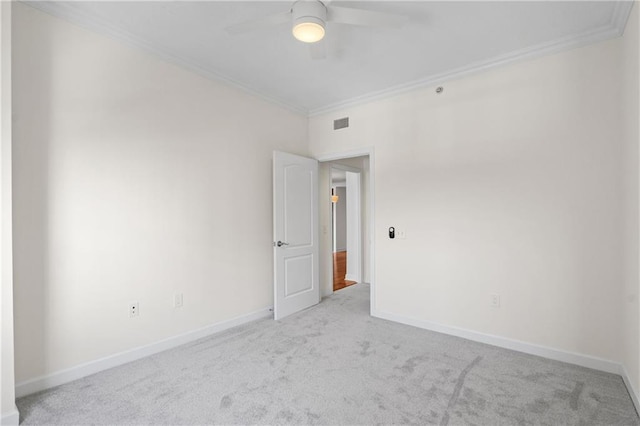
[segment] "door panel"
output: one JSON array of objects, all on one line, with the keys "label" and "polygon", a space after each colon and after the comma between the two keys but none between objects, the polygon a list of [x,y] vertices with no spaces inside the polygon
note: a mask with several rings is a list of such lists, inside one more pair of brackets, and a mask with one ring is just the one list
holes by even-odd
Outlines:
[{"label": "door panel", "polygon": [[315,304],[320,301],[318,258],[318,165],[316,160],[280,152],[274,152],[274,180],[273,184],[274,204],[274,318],[278,320]]},{"label": "door panel", "polygon": [[286,166],[284,170],[284,191],[285,201],[284,216],[285,238],[289,244],[288,248],[313,245],[313,216],[312,212],[314,205],[312,198],[314,178],[312,171],[295,163],[294,165]]},{"label": "door panel", "polygon": [[295,296],[301,292],[313,290],[312,274],[308,274],[308,270],[313,272],[313,260],[312,255],[302,255],[304,256],[290,257],[285,260],[285,298]]}]

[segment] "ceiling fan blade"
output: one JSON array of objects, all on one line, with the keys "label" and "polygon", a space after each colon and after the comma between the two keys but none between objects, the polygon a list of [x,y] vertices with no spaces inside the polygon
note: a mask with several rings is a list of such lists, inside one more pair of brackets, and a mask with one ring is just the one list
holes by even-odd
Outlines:
[{"label": "ceiling fan blade", "polygon": [[339,7],[335,6],[328,6],[327,11],[328,15],[327,20],[331,22],[354,25],[380,27],[400,27],[408,21],[408,17],[399,15],[389,14],[359,9]]},{"label": "ceiling fan blade", "polygon": [[325,59],[327,55],[326,48],[326,44],[324,40],[318,42],[309,44],[309,51],[312,59],[315,60],[320,60]]},{"label": "ceiling fan blade", "polygon": [[282,13],[252,20],[229,26],[224,29],[231,35],[236,35],[260,30],[284,23],[291,22],[291,12],[287,11]]}]

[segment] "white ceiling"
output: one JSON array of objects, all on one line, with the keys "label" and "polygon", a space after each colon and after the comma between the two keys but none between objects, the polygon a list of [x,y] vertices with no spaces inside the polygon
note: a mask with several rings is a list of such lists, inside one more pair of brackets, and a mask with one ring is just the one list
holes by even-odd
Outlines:
[{"label": "white ceiling", "polygon": [[204,1],[144,2],[82,1],[62,2],[28,2],[28,4],[75,23],[142,48],[209,77],[220,79],[298,111],[313,114],[418,86],[439,83],[448,79],[516,60],[552,53],[622,35],[632,3],[627,1],[538,1],[534,2],[512,1],[483,2],[439,1],[335,1],[330,4],[409,16],[409,22],[400,29],[367,28],[328,23],[325,41],[327,56],[324,60],[312,60],[307,45],[294,39],[287,23],[248,34],[231,36],[223,29],[229,25],[289,10],[292,1]]}]

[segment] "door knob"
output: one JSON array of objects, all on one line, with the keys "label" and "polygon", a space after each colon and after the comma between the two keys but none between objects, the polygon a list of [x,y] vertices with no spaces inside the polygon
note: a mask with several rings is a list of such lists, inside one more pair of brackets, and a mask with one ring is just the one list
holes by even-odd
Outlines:
[{"label": "door knob", "polygon": [[285,245],[289,245],[289,243],[281,242],[283,241],[279,241],[276,243],[278,247],[281,247]]}]

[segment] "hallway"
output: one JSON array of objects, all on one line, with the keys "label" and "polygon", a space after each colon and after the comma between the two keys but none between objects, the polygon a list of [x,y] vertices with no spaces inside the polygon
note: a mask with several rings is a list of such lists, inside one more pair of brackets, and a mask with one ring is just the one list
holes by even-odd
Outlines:
[{"label": "hallway", "polygon": [[334,252],[333,257],[333,273],[334,279],[333,290],[336,291],[352,285],[357,283],[354,281],[345,280],[347,260],[347,251],[340,251],[338,252]]}]

